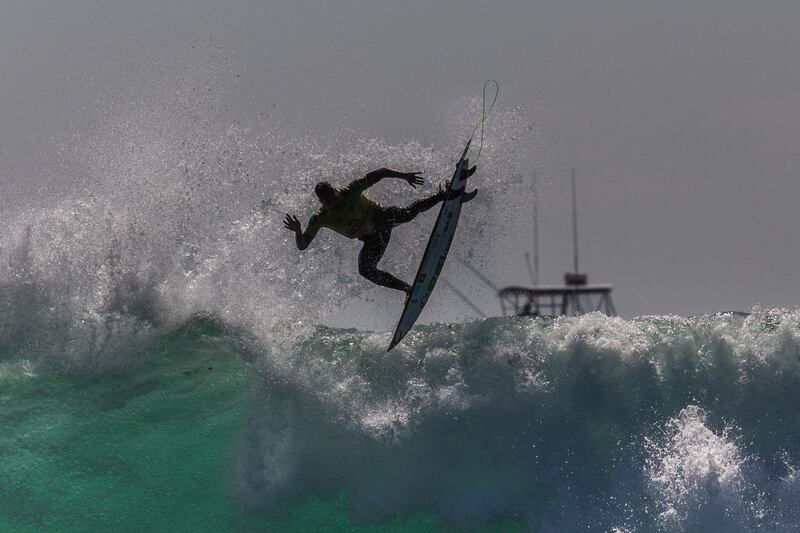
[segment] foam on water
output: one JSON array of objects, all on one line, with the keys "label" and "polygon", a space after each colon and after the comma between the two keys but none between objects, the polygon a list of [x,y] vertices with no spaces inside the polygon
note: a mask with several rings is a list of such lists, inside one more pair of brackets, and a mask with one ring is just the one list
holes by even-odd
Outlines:
[{"label": "foam on water", "polygon": [[[203,484],[232,485],[233,498],[247,508],[248,522],[294,520],[309,498],[336,501],[345,493],[346,514],[357,524],[382,524],[396,516],[430,515],[446,526],[462,530],[510,521],[529,531],[795,531],[799,525],[800,407],[796,399],[800,377],[800,312],[758,309],[751,315],[710,315],[691,318],[649,317],[629,321],[597,315],[551,321],[513,318],[421,326],[393,353],[384,352],[391,332],[363,332],[322,327],[298,330],[292,340],[265,343],[259,336],[232,326],[215,326],[214,343],[193,326],[150,338],[137,356],[152,363],[125,376],[100,380],[64,405],[70,418],[46,416],[72,388],[43,381],[49,371],[28,360],[7,361],[0,368],[0,381],[4,387],[0,409],[10,422],[34,429],[39,418],[48,426],[16,437],[30,447],[37,436],[69,434],[67,421],[82,426],[85,416],[102,436],[106,409],[113,409],[112,423],[137,420],[135,428],[159,411],[183,422],[225,408],[208,402],[199,410],[190,393],[212,400],[218,387],[234,403],[248,397],[236,449],[203,452],[237,456],[226,475]],[[251,391],[231,389],[232,382],[242,383],[240,366],[214,362],[214,376],[198,388],[195,376],[220,355],[233,351],[249,363]],[[163,419],[157,427],[175,447],[174,456],[161,449],[161,461],[185,462],[184,447]],[[106,466],[82,473],[65,463],[63,474],[98,483]],[[86,517],[105,509],[101,495],[83,494]],[[42,444],[29,449],[50,465],[63,450]],[[183,350],[178,367],[163,365],[160,359]],[[0,473],[19,486],[15,471]],[[226,365],[240,377],[226,377]]]},{"label": "foam on water", "polygon": [[753,316],[716,315],[694,318],[656,317],[627,321],[596,315],[554,321],[495,319],[470,324],[425,326],[389,355],[384,352],[389,333],[363,333],[321,329],[262,366],[262,383],[251,410],[247,441],[240,467],[241,494],[254,507],[275,512],[308,493],[329,494],[344,487],[353,495],[352,510],[359,516],[377,520],[400,511],[426,510],[466,528],[499,518],[515,518],[536,531],[590,530],[743,531],[789,531],[798,526],[796,510],[796,465],[800,456],[797,401],[793,398],[800,380],[800,314],[758,310]]}]

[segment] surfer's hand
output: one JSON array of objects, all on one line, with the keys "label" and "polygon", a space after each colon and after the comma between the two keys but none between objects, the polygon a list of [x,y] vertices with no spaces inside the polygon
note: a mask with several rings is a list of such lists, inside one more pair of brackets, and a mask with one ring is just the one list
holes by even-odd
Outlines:
[{"label": "surfer's hand", "polygon": [[412,172],[408,173],[403,173],[402,178],[406,180],[408,184],[415,188],[418,185],[422,185],[424,182],[423,178],[419,177],[420,172]]},{"label": "surfer's hand", "polygon": [[287,213],[285,218],[283,222],[285,227],[289,230],[297,233],[301,232],[301,224],[297,217]]}]

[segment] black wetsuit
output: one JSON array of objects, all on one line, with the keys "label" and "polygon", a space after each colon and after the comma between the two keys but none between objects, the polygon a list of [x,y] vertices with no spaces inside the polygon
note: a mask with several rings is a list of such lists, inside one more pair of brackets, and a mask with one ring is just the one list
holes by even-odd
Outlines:
[{"label": "black wetsuit", "polygon": [[411,221],[419,214],[428,210],[443,200],[445,195],[441,192],[425,198],[418,200],[404,208],[394,207],[379,207],[375,214],[375,232],[359,238],[364,244],[358,258],[358,273],[375,284],[394,289],[404,291],[408,289],[409,285],[386,271],[380,270],[377,266],[385,252],[391,237],[392,228]]}]

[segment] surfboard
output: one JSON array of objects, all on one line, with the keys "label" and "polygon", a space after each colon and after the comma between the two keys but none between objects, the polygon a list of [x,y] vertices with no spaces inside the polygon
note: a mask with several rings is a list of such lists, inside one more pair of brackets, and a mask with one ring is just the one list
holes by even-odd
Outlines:
[{"label": "surfboard", "polygon": [[466,157],[471,143],[471,138],[467,143],[457,165],[452,179],[448,188],[446,198],[441,207],[437,219],[430,236],[412,286],[411,295],[406,304],[400,318],[388,351],[392,350],[405,336],[411,329],[424,308],[435,286],[448,254],[459,221],[462,203],[473,199],[478,190],[466,193],[466,180],[469,161]]}]

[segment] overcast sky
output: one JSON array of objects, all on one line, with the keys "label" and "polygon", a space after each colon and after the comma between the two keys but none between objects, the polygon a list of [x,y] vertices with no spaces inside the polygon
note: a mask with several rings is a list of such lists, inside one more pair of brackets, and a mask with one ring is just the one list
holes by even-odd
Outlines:
[{"label": "overcast sky", "polygon": [[[313,124],[363,101],[375,102],[372,124],[377,133],[390,139],[407,136],[427,116],[462,96],[477,93],[484,78],[500,79],[504,106],[522,105],[558,146],[564,168],[575,165],[579,179],[581,262],[591,281],[615,283],[617,308],[625,316],[656,313],[693,313],[764,306],[796,306],[800,300],[800,237],[798,231],[800,185],[800,3],[796,0],[606,0],[386,1],[324,0],[250,1],[0,1],[0,152],[4,170],[37,153],[28,140],[45,138],[49,127],[69,113],[91,114],[93,102],[145,61],[213,35],[235,54],[245,77],[236,95],[254,108],[269,101]],[[542,281],[554,284],[571,264],[567,174],[543,182],[541,216]],[[500,284],[525,282],[522,265],[517,279],[497,279]],[[20,188],[9,174],[2,177],[9,189]]]}]

